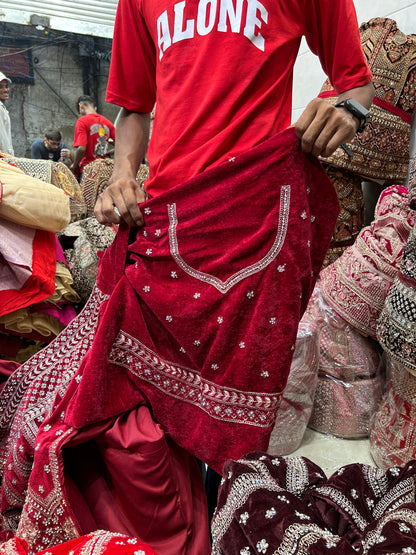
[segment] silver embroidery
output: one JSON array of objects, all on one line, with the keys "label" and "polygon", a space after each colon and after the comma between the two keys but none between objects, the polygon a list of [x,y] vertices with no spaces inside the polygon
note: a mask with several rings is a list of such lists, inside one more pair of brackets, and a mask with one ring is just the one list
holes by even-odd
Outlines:
[{"label": "silver embroidery", "polygon": [[170,223],[169,228],[169,237],[170,251],[172,256],[176,262],[186,273],[199,280],[211,285],[223,294],[230,290],[237,283],[262,270],[266,267],[277,257],[283,246],[287,231],[289,218],[290,198],[291,187],[286,185],[281,187],[278,227],[274,243],[268,253],[259,261],[237,272],[225,281],[223,281],[214,276],[197,270],[188,265],[180,255],[176,230],[178,223],[175,203],[168,205],[168,214]]}]

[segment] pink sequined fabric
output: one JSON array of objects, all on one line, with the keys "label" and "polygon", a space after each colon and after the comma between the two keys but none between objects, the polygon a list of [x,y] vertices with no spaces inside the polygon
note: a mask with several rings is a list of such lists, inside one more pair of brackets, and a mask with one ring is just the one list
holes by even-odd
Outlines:
[{"label": "pink sequined fabric", "polygon": [[321,291],[326,302],[345,320],[363,334],[376,338],[376,325],[390,287],[397,274],[403,250],[416,219],[416,214],[409,205],[407,188],[401,186],[391,186],[383,191],[377,204],[373,223],[361,231],[353,245],[345,250],[341,257],[321,272]]},{"label": "pink sequined fabric", "polygon": [[318,322],[319,332],[319,365],[318,378],[313,409],[308,425],[311,429],[345,438],[368,436],[371,419],[379,404],[383,391],[383,376],[379,373],[380,351],[378,344],[373,340],[360,334],[334,311],[321,296],[318,283],[311,298],[307,311]]}]

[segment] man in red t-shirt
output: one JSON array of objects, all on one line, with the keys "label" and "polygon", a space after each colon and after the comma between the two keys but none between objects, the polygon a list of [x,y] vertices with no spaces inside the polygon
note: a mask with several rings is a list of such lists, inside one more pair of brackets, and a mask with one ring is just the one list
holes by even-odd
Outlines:
[{"label": "man in red t-shirt", "polygon": [[76,124],[74,134],[74,146],[76,149],[74,161],[71,168],[75,175],[80,178],[84,167],[97,158],[105,158],[109,153],[109,139],[115,140],[115,129],[113,124],[105,117],[97,113],[97,108],[92,97],[85,95],[78,98],[78,108],[81,115]]},{"label": "man in red t-shirt", "polygon": [[[115,167],[110,185],[97,201],[95,215],[102,224],[120,223],[122,219],[130,225],[142,225],[143,219],[137,204],[143,200],[143,193],[134,178],[147,149],[150,114],[156,101],[155,123],[147,155],[151,176],[146,184],[146,191],[154,196],[197,175],[206,169],[238,155],[288,127],[291,114],[293,68],[302,37],[306,37],[309,47],[319,57],[322,67],[339,95],[339,100],[352,99],[367,109],[371,104],[375,89],[362,50],[353,0],[188,0],[181,2],[162,0],[119,0],[106,101],[124,107],[118,122]],[[345,107],[334,108],[325,99],[314,98],[295,125],[303,150],[314,155],[328,156],[341,144],[352,140],[361,122]]]}]

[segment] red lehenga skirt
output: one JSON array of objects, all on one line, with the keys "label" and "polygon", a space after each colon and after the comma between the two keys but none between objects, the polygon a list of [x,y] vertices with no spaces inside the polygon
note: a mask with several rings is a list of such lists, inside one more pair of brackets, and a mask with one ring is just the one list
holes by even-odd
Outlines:
[{"label": "red lehenga skirt", "polygon": [[255,449],[266,449],[289,371],[299,322],[313,289],[335,225],[339,206],[333,187],[317,160],[302,153],[294,129],[289,129],[258,146],[141,205],[146,224],[138,230],[121,230],[101,261],[96,288],[84,310],[54,342],[20,368],[7,383],[0,395],[0,454],[3,471],[1,516],[4,533],[8,530],[27,540],[33,549],[45,548],[99,528],[139,537],[160,553],[208,553],[206,514],[200,478],[194,468],[194,455],[219,472],[225,463]]}]

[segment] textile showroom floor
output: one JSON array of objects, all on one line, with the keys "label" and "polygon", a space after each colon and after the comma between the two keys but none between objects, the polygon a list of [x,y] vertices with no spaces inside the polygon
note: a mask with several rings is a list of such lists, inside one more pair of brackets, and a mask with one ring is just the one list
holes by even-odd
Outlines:
[{"label": "textile showroom floor", "polygon": [[369,446],[369,438],[349,439],[342,439],[327,434],[323,434],[307,428],[300,446],[297,450],[290,454],[290,456],[303,456],[318,464],[329,478],[337,469],[348,464],[357,463],[368,464],[372,466],[376,466],[371,456]]}]

